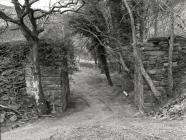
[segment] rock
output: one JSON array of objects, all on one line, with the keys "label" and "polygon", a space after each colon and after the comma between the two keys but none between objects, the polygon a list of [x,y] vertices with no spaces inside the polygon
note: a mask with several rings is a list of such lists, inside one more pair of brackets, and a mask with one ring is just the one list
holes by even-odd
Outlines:
[{"label": "rock", "polygon": [[[174,67],[178,66],[177,62],[173,62],[173,67]],[[168,63],[164,63],[163,65],[167,67],[168,65]]]},{"label": "rock", "polygon": [[150,51],[149,50],[148,55],[153,55],[158,56],[165,55],[165,52],[163,51]]},{"label": "rock", "polygon": [[144,113],[140,112],[138,112],[134,114],[135,119],[136,118],[140,118],[145,116]]},{"label": "rock", "polygon": [[14,122],[18,120],[16,119],[18,119],[16,115],[14,115],[9,118],[11,122]]},{"label": "rock", "polygon": [[158,69],[150,69],[152,70],[148,70],[149,75],[150,74],[153,74],[162,73],[162,70]]}]

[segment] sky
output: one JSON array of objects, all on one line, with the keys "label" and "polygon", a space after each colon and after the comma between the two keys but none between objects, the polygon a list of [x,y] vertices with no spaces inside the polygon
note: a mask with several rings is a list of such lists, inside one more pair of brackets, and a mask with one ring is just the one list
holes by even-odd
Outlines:
[{"label": "sky", "polygon": [[[48,9],[49,5],[49,2],[50,0],[40,0],[34,4],[33,7],[35,8]],[[11,0],[0,0],[0,4],[7,5],[8,6],[12,6]],[[60,0],[51,0],[51,1],[52,4],[59,1]],[[19,0],[21,4],[22,2],[23,4],[24,0]]]}]

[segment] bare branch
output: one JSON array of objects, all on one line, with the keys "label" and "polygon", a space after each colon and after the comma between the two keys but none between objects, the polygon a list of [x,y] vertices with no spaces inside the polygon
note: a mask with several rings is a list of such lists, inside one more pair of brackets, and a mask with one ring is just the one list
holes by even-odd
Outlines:
[{"label": "bare branch", "polygon": [[19,19],[22,19],[22,13],[23,13],[22,9],[20,5],[21,5],[18,0],[12,0],[13,5],[14,3],[15,10]]},{"label": "bare branch", "polygon": [[101,44],[99,45],[105,46],[105,44],[99,39],[98,35],[95,34],[95,33],[90,30],[84,28],[78,27],[79,29],[88,33],[94,36],[95,39],[96,37],[97,41]]},{"label": "bare branch", "polygon": [[22,115],[16,110],[7,106],[1,105],[0,103],[0,109],[7,111],[11,111],[20,116]]},{"label": "bare branch", "polygon": [[85,2],[83,0],[82,3],[83,1],[82,5],[75,10],[68,10],[60,12],[60,14],[62,14],[66,12],[72,12],[79,13],[79,11],[85,4]]},{"label": "bare branch", "polygon": [[30,2],[28,6],[30,6],[39,1],[40,0],[34,0]]},{"label": "bare branch", "polygon": [[38,11],[42,13],[44,13],[39,16],[34,18],[36,19],[40,19],[44,17],[53,13],[57,13],[57,12],[61,14],[68,12],[79,12],[79,11],[85,4],[84,0],[82,0],[82,4],[76,9],[67,9],[63,11],[62,10],[62,9],[66,8],[70,8],[68,7],[74,5],[74,6],[78,4],[80,0],[78,0],[75,2],[72,0],[71,2],[67,3],[64,5],[63,6],[60,2],[56,3],[59,5],[54,5],[49,11],[45,11],[41,9],[35,9],[34,12],[38,12]]},{"label": "bare branch", "polygon": [[12,23],[20,25],[18,24],[20,24],[19,20],[14,19],[8,16],[2,11],[0,11],[0,18],[8,22],[12,22]]}]

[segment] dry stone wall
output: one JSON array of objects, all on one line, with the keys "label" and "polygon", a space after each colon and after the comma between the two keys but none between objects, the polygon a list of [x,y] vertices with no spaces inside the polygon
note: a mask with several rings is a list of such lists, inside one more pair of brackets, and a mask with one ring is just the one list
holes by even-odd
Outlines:
[{"label": "dry stone wall", "polygon": [[[161,37],[162,38],[153,38],[149,39],[147,43],[141,47],[142,57],[145,68],[149,74],[158,90],[162,93],[163,96],[166,96],[167,80],[168,57],[169,39]],[[26,82],[26,89],[28,94],[33,94],[33,88],[31,70],[30,66],[25,64],[23,60],[27,58],[21,56],[27,56],[29,51],[29,45],[32,45],[24,41],[17,41],[15,42],[0,43],[0,56],[1,60],[8,59],[12,61],[12,62],[7,62],[6,66],[0,67],[0,85],[6,85],[2,91],[2,87],[0,90],[1,93],[9,92],[10,88],[6,88],[16,84],[14,80],[14,84],[7,78],[3,79],[2,77],[5,76],[5,70],[10,66],[9,64],[13,62],[13,60],[17,59],[21,59],[23,61],[23,65],[19,65],[19,70],[26,73],[20,75],[15,79],[18,79],[17,84],[21,84],[23,88]],[[56,57],[51,59],[53,61],[48,61],[42,65],[41,69],[42,79],[42,84],[44,93],[49,101],[53,104],[60,106],[60,103],[62,91],[60,84],[60,72],[59,67],[53,66],[51,63],[55,62],[60,63],[60,56],[55,55],[51,55]],[[184,77],[186,69],[186,39],[182,37],[177,36],[174,41],[173,62],[174,87],[178,87],[181,81],[182,77]],[[50,44],[46,42],[48,41],[43,41],[43,50],[46,54],[50,54],[51,50],[46,46]],[[152,95],[151,91],[147,85],[145,85],[146,95]],[[16,66],[12,66],[14,67],[10,67],[11,71],[16,70]],[[11,55],[16,53],[17,52],[19,53],[14,56]],[[8,81],[10,86],[5,83]],[[42,60],[49,56],[47,55]]]},{"label": "dry stone wall", "polygon": [[[8,43],[0,43],[0,97],[4,95],[8,95],[11,97],[18,96],[23,93],[25,93],[25,86],[24,68],[23,70],[24,65],[24,61],[22,61],[26,58],[25,55],[27,50],[23,48],[21,43],[13,42],[15,43],[6,42]],[[14,46],[16,47],[13,47]]]},{"label": "dry stone wall", "polygon": [[[161,92],[162,96],[166,96],[167,94],[167,89],[168,83],[167,79],[168,75],[168,56],[169,42],[169,38],[164,37],[161,37],[157,38],[153,38],[149,39],[145,45],[141,47],[142,53],[142,57],[144,65],[145,68],[152,79],[155,85],[160,92]],[[178,36],[176,36],[174,41],[173,60],[173,71],[174,83],[174,87],[177,87],[179,84],[186,68],[186,39],[182,37]],[[147,94],[151,94],[151,92],[148,86],[146,84],[145,88]]]},{"label": "dry stone wall", "polygon": [[[10,42],[0,43],[0,57],[2,61],[0,64],[1,64],[0,69],[0,94],[8,94],[11,92],[10,91],[16,94],[17,92],[20,93],[20,90],[26,91],[28,95],[32,95],[34,94],[34,90],[32,72],[30,64],[28,62],[27,57],[29,53],[29,47],[32,45],[25,41],[14,41]],[[47,55],[50,54],[52,50],[48,49],[48,51],[46,45],[53,45],[50,41],[46,41],[42,40],[41,43],[41,47],[46,47],[40,49],[40,53],[44,52],[45,49],[45,53],[44,58],[40,58],[43,63],[41,67],[42,81],[42,85],[45,96],[46,94],[46,99],[52,103],[60,107],[60,103],[62,91],[60,84],[60,73],[59,66],[55,65],[57,64],[53,65],[52,66],[53,62],[60,63],[60,59],[59,61],[60,56],[55,55],[55,58],[52,58],[52,60],[49,59],[46,61],[43,60],[51,56]],[[54,48],[54,45],[50,47]],[[45,66],[48,65],[50,66]]]}]

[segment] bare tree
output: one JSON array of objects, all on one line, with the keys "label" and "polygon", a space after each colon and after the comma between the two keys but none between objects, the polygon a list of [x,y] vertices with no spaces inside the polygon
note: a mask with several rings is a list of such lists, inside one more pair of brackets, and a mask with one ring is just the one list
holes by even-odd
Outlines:
[{"label": "bare tree", "polygon": [[[38,22],[40,20],[41,20],[54,12],[58,12],[62,14],[66,12],[77,12],[83,5],[82,3],[78,8],[72,9],[68,8],[71,6],[79,4],[79,0],[73,1],[75,0],[71,0],[67,3],[63,4],[60,2],[56,3],[49,11],[47,11],[40,9],[33,9],[32,6],[35,3],[39,1],[40,0],[24,0],[24,4],[21,4],[19,0],[12,0],[16,13],[16,17],[14,18],[7,15],[4,11],[0,10],[0,18],[6,21],[7,22],[13,23],[17,25],[26,39],[28,41],[32,44],[31,51],[30,59],[32,63],[33,69],[33,76],[34,82],[33,84],[35,89],[35,93],[34,94],[39,113],[42,114],[46,114],[49,112],[42,88],[41,81],[41,74],[40,69],[38,52],[39,44],[39,34],[44,31],[43,25],[39,27]],[[65,8],[65,10],[61,9]]]},{"label": "bare tree", "polygon": [[132,32],[132,36],[133,44],[132,43],[133,48],[133,52],[135,60],[135,83],[136,81],[135,86],[136,86],[135,88],[135,92],[139,94],[139,108],[140,112],[143,112],[143,89],[142,82],[141,78],[142,80],[141,73],[145,79],[150,87],[153,93],[158,100],[160,95],[159,91],[157,91],[150,77],[147,73],[143,65],[143,63],[140,57],[139,51],[140,52],[139,48],[137,46],[136,32],[134,18],[128,3],[127,0],[123,0],[123,2],[127,9],[130,16]]},{"label": "bare tree", "polygon": [[131,22],[132,34],[133,46],[132,44],[133,48],[133,51],[135,59],[135,69],[134,80],[135,96],[139,98],[135,98],[135,102],[136,101],[139,108],[139,111],[143,113],[143,101],[144,103],[143,98],[143,87],[142,78],[143,78],[141,74],[140,63],[138,59],[142,59],[140,58],[139,57],[139,51],[137,47],[136,31],[135,27],[134,18],[130,8],[126,0],[123,0],[124,3],[129,13],[130,18]]},{"label": "bare tree", "polygon": [[[106,22],[107,26],[107,35],[103,33],[105,37],[112,41],[116,44],[117,44],[116,46],[118,51],[114,51],[114,53],[117,53],[119,60],[124,70],[128,73],[130,72],[130,71],[125,62],[124,57],[123,49],[123,45],[120,40],[121,38],[117,34],[122,35],[118,33],[118,29],[122,29],[120,27],[122,26],[120,22],[121,21],[122,13],[121,5],[117,4],[122,2],[121,1],[121,0],[118,1],[99,1],[100,11],[101,11],[104,18]],[[117,17],[116,15],[117,12]],[[111,47],[110,49],[112,49]]]}]

